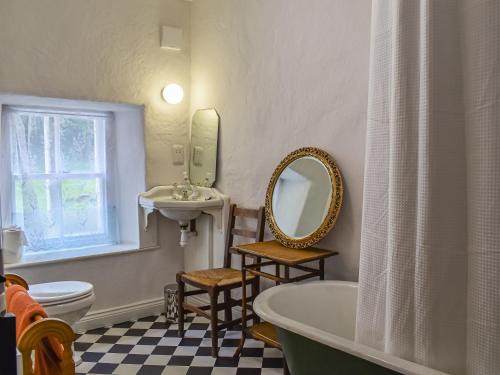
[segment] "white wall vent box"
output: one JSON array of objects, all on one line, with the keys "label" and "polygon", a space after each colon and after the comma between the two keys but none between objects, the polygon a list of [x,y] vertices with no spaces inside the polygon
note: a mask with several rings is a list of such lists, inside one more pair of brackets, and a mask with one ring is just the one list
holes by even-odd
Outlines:
[{"label": "white wall vent box", "polygon": [[181,51],[183,43],[183,31],[181,28],[170,26],[162,26],[161,31],[161,48],[162,48],[174,51]]}]

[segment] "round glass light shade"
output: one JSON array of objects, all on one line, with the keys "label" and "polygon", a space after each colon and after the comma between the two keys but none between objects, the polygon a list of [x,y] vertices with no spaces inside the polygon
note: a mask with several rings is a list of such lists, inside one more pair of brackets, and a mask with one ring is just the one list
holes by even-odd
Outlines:
[{"label": "round glass light shade", "polygon": [[184,96],[184,92],[181,86],[177,84],[173,83],[172,84],[168,84],[162,91],[162,95],[164,100],[168,103],[171,104],[178,104],[182,101]]}]

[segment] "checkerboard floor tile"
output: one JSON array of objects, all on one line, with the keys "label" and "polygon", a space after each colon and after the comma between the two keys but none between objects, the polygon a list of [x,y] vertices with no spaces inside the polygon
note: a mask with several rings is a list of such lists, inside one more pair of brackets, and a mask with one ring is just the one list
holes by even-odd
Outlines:
[{"label": "checkerboard floor tile", "polygon": [[247,338],[241,357],[234,360],[232,356],[239,342],[240,331],[223,330],[219,334],[219,358],[211,358],[211,333],[207,319],[200,317],[187,317],[185,325],[185,337],[181,338],[177,336],[177,324],[168,324],[163,315],[144,318],[137,321],[118,324],[110,328],[101,328],[89,331],[79,336],[75,343],[75,353],[81,356],[83,362],[76,368],[76,374],[160,375],[282,375],[283,357],[279,350],[265,346],[262,342]]}]

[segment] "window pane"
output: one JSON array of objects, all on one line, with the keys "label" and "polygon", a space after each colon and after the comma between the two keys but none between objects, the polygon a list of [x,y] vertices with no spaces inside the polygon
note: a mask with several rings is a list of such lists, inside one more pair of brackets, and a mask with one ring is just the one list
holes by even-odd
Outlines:
[{"label": "window pane", "polygon": [[102,222],[103,222],[101,205],[99,201],[100,192],[100,186],[99,179],[68,179],[62,181],[63,213],[63,231],[64,235],[77,235],[98,233],[102,233]]},{"label": "window pane", "polygon": [[15,116],[14,126],[11,128],[12,134],[12,166],[15,174],[22,174],[45,173],[46,169],[46,162],[49,163],[50,158],[46,160],[45,149],[50,150],[53,144],[49,138],[45,143],[45,137],[50,138],[50,129],[48,123],[44,128],[44,117],[41,115],[25,114],[20,114]]},{"label": "window pane", "polygon": [[50,195],[57,189],[57,184],[46,179],[16,179],[15,184],[15,209],[13,213],[13,222],[18,225],[24,228],[28,243],[28,249],[34,251],[39,251],[47,249],[51,247],[47,241],[59,237],[58,218],[57,209],[51,202],[52,199]]},{"label": "window pane", "polygon": [[45,187],[47,180],[27,180],[23,181],[20,179],[16,179],[15,184],[15,191],[16,199],[15,201],[16,211],[24,212],[25,208],[35,210],[40,209],[46,212],[47,208],[47,202],[46,187]]},{"label": "window pane", "polygon": [[9,130],[10,152],[5,157],[11,161],[13,190],[10,198],[12,203],[12,223],[21,226],[25,231],[28,241],[27,252],[40,252],[109,244],[114,242],[116,228],[114,215],[107,206],[106,183],[106,151],[105,134],[107,122],[102,115],[96,116],[76,113],[60,113],[27,108],[23,109],[9,108],[5,123]]},{"label": "window pane", "polygon": [[75,172],[92,172],[96,171],[95,164],[95,144],[94,123],[93,119],[82,117],[60,117],[60,132],[62,170],[66,173]]}]

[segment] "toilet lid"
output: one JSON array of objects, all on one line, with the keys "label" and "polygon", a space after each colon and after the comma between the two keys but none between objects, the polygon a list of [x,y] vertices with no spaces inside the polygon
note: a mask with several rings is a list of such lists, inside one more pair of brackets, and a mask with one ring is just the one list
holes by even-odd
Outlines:
[{"label": "toilet lid", "polygon": [[85,296],[93,292],[93,285],[89,283],[80,281],[61,281],[59,282],[54,282],[30,285],[29,290],[30,295],[39,303],[42,304],[72,300]]}]

